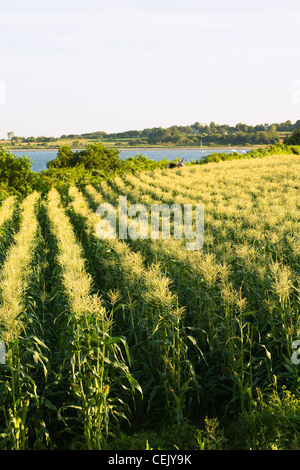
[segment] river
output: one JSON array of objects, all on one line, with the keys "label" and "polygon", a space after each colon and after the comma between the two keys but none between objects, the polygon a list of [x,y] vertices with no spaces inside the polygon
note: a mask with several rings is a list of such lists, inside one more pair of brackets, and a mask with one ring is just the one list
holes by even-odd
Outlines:
[{"label": "river", "polygon": [[[149,158],[155,161],[159,161],[165,158],[170,161],[172,161],[177,158],[184,159],[186,163],[194,160],[200,159],[209,154],[216,152],[223,152],[228,153],[236,151],[234,148],[220,149],[185,149],[179,148],[177,149],[128,149],[120,151],[120,158],[125,159],[129,157],[133,157],[140,154]],[[25,155],[31,160],[32,163],[31,170],[38,173],[42,170],[47,170],[47,162],[56,158],[57,154],[57,150],[10,150],[14,155],[18,157]],[[239,149],[237,153],[246,153],[248,149]]]}]

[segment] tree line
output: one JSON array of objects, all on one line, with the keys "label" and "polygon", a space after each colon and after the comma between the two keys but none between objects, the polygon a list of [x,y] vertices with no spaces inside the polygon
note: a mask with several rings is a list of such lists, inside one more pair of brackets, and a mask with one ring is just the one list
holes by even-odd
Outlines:
[{"label": "tree line", "polygon": [[[129,130],[124,132],[106,133],[102,131],[90,133],[82,134],[81,137],[87,139],[100,139],[106,142],[123,139],[128,139],[130,145],[141,145],[147,143],[151,145],[167,144],[170,145],[221,145],[272,145],[280,142],[282,133],[290,133],[300,127],[300,120],[293,123],[290,120],[280,123],[249,125],[242,123],[237,123],[234,127],[226,124],[219,125],[212,121],[209,125],[196,122],[192,125],[184,126],[180,126],[174,125],[166,128],[160,127],[147,128],[142,130]],[[60,138],[80,138],[80,135],[64,135]]]},{"label": "tree line", "polygon": [[218,145],[231,146],[274,145],[300,127],[300,119],[293,123],[290,120],[280,123],[249,125],[240,122],[233,126],[225,124],[220,125],[213,122],[209,124],[204,124],[196,121],[193,125],[182,126],[174,125],[166,128],[160,127],[147,128],[142,130],[130,130],[123,132],[108,133],[101,131],[79,134],[63,134],[59,138],[42,136],[36,137],[31,136],[27,138],[15,136],[12,132],[8,133],[12,143],[22,142],[49,143],[66,140],[72,140],[79,143],[82,139],[93,141],[102,141],[108,143],[116,141],[123,140],[125,145],[135,146],[142,145],[173,145],[180,146],[185,145],[200,146],[201,144],[211,146]]}]

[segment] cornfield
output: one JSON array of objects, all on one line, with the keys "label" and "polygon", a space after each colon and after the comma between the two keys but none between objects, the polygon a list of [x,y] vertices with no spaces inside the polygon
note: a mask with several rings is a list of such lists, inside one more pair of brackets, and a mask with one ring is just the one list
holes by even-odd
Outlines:
[{"label": "cornfield", "polygon": [[[299,188],[300,161],[298,156],[279,156],[187,166],[178,170],[157,170],[105,180],[98,186],[61,187],[43,195],[35,192],[20,201],[13,197],[6,198],[0,207],[0,340],[5,346],[5,361],[0,362],[0,449],[108,449],[119,434],[142,430],[146,433],[163,425],[193,423],[201,433],[208,419],[218,418],[226,427],[255,415],[259,404],[274,403],[274,392],[279,401],[288,394],[299,404],[299,364],[292,360],[293,346],[300,335],[300,209]],[[126,196],[129,204],[143,204],[149,208],[156,203],[204,205],[204,244],[201,250],[191,251],[185,249],[185,239],[142,239],[98,238],[96,229],[99,218],[97,207],[105,202],[117,206],[119,196]],[[299,421],[291,424],[294,442],[300,443]],[[262,443],[251,441],[250,448],[264,448]],[[198,438],[198,448],[205,448],[207,440]]]}]

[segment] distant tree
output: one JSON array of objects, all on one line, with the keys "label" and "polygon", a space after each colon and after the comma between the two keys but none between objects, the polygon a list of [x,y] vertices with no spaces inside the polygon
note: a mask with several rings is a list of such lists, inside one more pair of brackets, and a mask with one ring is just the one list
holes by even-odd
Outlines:
[{"label": "distant tree", "polygon": [[239,131],[235,133],[234,138],[234,144],[241,145],[242,145],[246,142],[248,134],[242,131]]},{"label": "distant tree", "polygon": [[268,131],[271,132],[276,132],[277,128],[277,125],[276,124],[272,124],[268,127]]},{"label": "distant tree", "polygon": [[96,131],[98,132],[86,133],[82,134],[81,137],[87,139],[101,140],[105,135],[106,137],[106,133],[102,131]]},{"label": "distant tree", "polygon": [[145,129],[141,132],[141,136],[143,137],[147,137],[151,134],[152,130],[151,128],[147,128]]},{"label": "distant tree", "polygon": [[192,125],[192,127],[193,131],[200,132],[201,125],[198,121],[196,122]]},{"label": "distant tree", "polygon": [[8,139],[11,140],[14,136],[14,132],[11,131],[7,133]]},{"label": "distant tree", "polygon": [[277,124],[277,131],[282,132],[290,132],[294,130],[294,127],[291,121],[290,120],[286,121],[287,122]]},{"label": "distant tree", "polygon": [[283,130],[290,131],[294,128],[293,127],[292,122],[289,120],[287,120],[284,124],[285,129]]},{"label": "distant tree", "polygon": [[166,133],[166,130],[161,127],[157,128],[153,128],[151,133],[148,135],[148,139],[149,143],[153,144],[157,144],[161,142],[164,137]]},{"label": "distant tree", "polygon": [[297,129],[296,128],[291,136],[284,139],[284,144],[289,145],[300,145],[300,128]]},{"label": "distant tree", "polygon": [[265,130],[265,126],[262,124],[254,126],[254,132],[258,132],[263,131]]},{"label": "distant tree", "polygon": [[248,131],[248,127],[247,125],[242,123],[238,123],[236,126],[236,128],[237,130],[242,132],[246,132]]}]

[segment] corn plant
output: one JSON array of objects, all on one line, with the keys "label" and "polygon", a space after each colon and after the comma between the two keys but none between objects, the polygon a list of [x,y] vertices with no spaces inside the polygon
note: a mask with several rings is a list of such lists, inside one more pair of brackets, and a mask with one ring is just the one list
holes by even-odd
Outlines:
[{"label": "corn plant", "polygon": [[0,208],[0,228],[2,227],[5,222],[11,218],[14,210],[16,206],[16,197],[14,196],[10,196],[4,200]]},{"label": "corn plant", "polygon": [[132,391],[140,387],[129,371],[130,357],[126,342],[122,337],[113,337],[111,333],[112,319],[110,313],[106,312],[99,297],[92,293],[92,280],[85,268],[85,263],[81,247],[77,241],[70,222],[63,208],[60,204],[60,197],[57,191],[53,189],[48,195],[48,213],[58,244],[58,262],[61,266],[63,282],[68,299],[69,307],[65,313],[65,329],[63,334],[67,343],[65,350],[65,362],[69,375],[69,388],[70,400],[59,409],[59,417],[67,426],[72,417],[72,412],[77,413],[79,422],[83,429],[84,441],[81,445],[88,449],[98,449],[102,448],[108,435],[110,419],[115,418],[124,418],[124,411],[115,389],[121,386]]},{"label": "corn plant", "polygon": [[[227,162],[223,165],[213,164],[207,168],[196,168],[192,174],[186,167],[180,173],[155,171],[155,176],[145,172],[135,176],[117,177],[110,183],[100,188],[105,196],[116,201],[118,194],[126,194],[130,201],[148,204],[158,201],[169,203],[200,202],[205,204],[205,243],[201,253],[184,253],[181,243],[173,240],[167,242],[143,240],[129,242],[134,251],[141,252],[147,260],[160,260],[177,289],[179,302],[186,307],[185,322],[198,328],[197,341],[205,355],[209,368],[201,368],[198,372],[207,387],[204,391],[205,397],[224,397],[233,408],[238,402],[243,412],[251,406],[256,385],[266,388],[272,384],[274,373],[285,376],[284,369],[292,341],[299,333],[299,309],[296,298],[299,243],[296,233],[299,226],[299,206],[297,202],[294,172],[299,164],[295,156],[282,159],[270,157],[263,161],[254,160],[250,162]],[[288,366],[292,371],[291,380],[298,380],[295,368]],[[283,186],[290,189],[288,194],[283,192]],[[278,264],[273,260],[280,260],[280,269]],[[258,180],[257,171],[261,175]],[[223,355],[224,361],[219,360]]]},{"label": "corn plant", "polygon": [[0,266],[5,258],[5,254],[14,233],[18,228],[19,216],[18,205],[17,200],[15,196],[10,196],[5,199],[2,204],[0,208]]},{"label": "corn plant", "polygon": [[[114,252],[113,262],[110,266],[110,273],[115,283],[115,288],[124,292],[123,302],[123,317],[128,310],[128,319],[123,323],[118,320],[118,326],[126,333],[133,355],[133,371],[136,371],[138,380],[148,401],[148,412],[154,403],[160,401],[165,409],[169,410],[173,409],[177,419],[182,421],[186,395],[193,389],[197,389],[198,384],[186,343],[190,342],[195,348],[199,354],[191,333],[187,334],[181,321],[184,309],[179,307],[176,294],[172,292],[169,279],[164,275],[159,264],[155,263],[146,269],[139,253],[133,253],[125,242],[117,240],[104,241]],[[70,188],[70,193],[73,197],[71,204],[72,209],[85,216],[90,230],[95,232],[96,214],[90,211],[82,196],[75,188]],[[116,284],[115,269],[121,274],[120,282]],[[140,364],[144,359],[144,366],[142,372]],[[99,245],[99,240],[94,239],[95,246]],[[94,194],[93,188],[89,187],[90,194]],[[96,253],[92,256],[100,260]],[[107,253],[105,263],[107,268]],[[125,292],[123,285],[127,286]]]},{"label": "corn plant", "polygon": [[36,377],[41,367],[43,376],[47,375],[47,358],[45,354],[47,347],[36,333],[41,333],[41,331],[32,327],[32,322],[26,308],[26,295],[28,291],[32,274],[32,264],[37,241],[38,225],[35,213],[36,207],[39,197],[39,193],[32,193],[24,199],[21,205],[21,223],[19,231],[15,235],[13,243],[6,257],[0,276],[0,335],[2,341],[6,344],[7,352],[5,364],[1,368],[1,400],[3,408],[3,417],[5,425],[3,429],[1,446],[8,449],[27,449],[34,429],[36,435],[41,429],[40,424],[34,421],[39,413],[40,401],[37,391]]},{"label": "corn plant", "polygon": [[[259,436],[266,437],[271,422],[279,423],[275,416],[286,390],[290,398],[294,392],[293,411],[298,405],[299,365],[291,359],[299,356],[293,348],[300,335],[299,293],[300,289],[299,263],[300,259],[299,156],[286,155],[247,160],[217,162],[183,168],[179,171],[160,170],[116,177],[93,186],[82,183],[81,189],[59,184],[60,190],[52,190],[42,199],[38,193],[33,193],[22,201],[8,196],[0,206],[0,338],[2,347],[0,369],[0,449],[102,449],[111,445],[115,435],[129,423],[149,428],[176,421],[179,430],[187,418],[198,423],[203,418],[204,431],[198,434],[200,448],[214,448],[215,423],[210,427],[207,415],[223,418],[252,427],[252,418],[266,419],[255,435],[243,439],[245,445],[259,448]],[[107,201],[117,206],[120,195],[126,195],[129,203],[143,203],[149,208],[152,203],[205,204],[204,248],[194,252],[185,249],[185,239],[118,239],[101,240],[96,236],[97,205]],[[296,419],[293,414],[293,447],[297,441]],[[283,437],[278,446],[285,446]],[[258,405],[263,412],[257,415]]]}]

